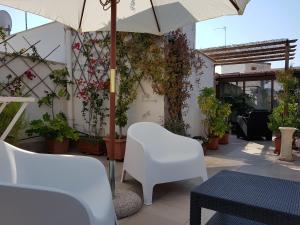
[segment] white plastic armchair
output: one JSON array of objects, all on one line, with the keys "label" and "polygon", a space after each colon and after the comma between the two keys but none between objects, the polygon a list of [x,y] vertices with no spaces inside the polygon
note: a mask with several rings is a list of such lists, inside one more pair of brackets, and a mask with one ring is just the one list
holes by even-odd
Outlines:
[{"label": "white plastic armchair", "polygon": [[93,158],[77,156],[63,156],[32,153],[18,148],[4,142],[0,140],[0,224],[7,225],[110,225],[115,225],[115,214],[112,201],[112,196],[105,169],[101,162]]},{"label": "white plastic armchair", "polygon": [[174,134],[170,132],[158,124],[149,122],[140,122],[130,126],[127,133],[127,139],[125,156],[121,181],[124,181],[126,171],[134,178],[141,183],[143,188],[144,204],[151,205],[152,201],[153,188],[156,184],[176,181],[200,177],[204,180],[207,180],[207,173],[204,160],[203,150],[201,144],[196,140],[186,137]]}]

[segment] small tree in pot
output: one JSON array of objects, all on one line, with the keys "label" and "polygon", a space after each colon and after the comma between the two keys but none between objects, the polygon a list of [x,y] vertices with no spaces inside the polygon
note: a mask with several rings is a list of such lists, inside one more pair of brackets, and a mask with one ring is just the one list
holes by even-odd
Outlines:
[{"label": "small tree in pot", "polygon": [[274,154],[280,154],[281,144],[281,134],[278,127],[293,127],[297,128],[299,124],[298,113],[298,109],[297,111],[298,105],[299,95],[298,80],[294,77],[294,73],[292,69],[281,71],[276,73],[276,78],[278,82],[282,85],[282,89],[278,95],[280,102],[279,106],[273,109],[272,113],[269,118],[270,121],[268,125],[271,130],[275,133],[275,149]]},{"label": "small tree in pot", "polygon": [[123,160],[125,155],[126,141],[126,137],[123,133],[123,129],[127,124],[128,119],[127,112],[129,108],[129,102],[124,99],[122,95],[119,95],[119,97],[117,101],[116,112],[116,124],[118,127],[118,132],[116,135],[114,153],[109,151],[108,145],[109,143],[109,138],[106,138],[105,140],[107,144],[108,153],[108,157],[111,158],[121,161]]},{"label": "small tree in pot", "polygon": [[88,126],[88,131],[86,135],[81,135],[77,143],[79,148],[81,152],[88,154],[97,155],[102,155],[105,151],[105,147],[103,141],[105,119],[108,115],[107,111],[108,111],[106,104],[108,97],[108,88],[109,84],[107,81],[99,80],[90,80],[86,81],[82,78],[75,81],[80,89],[80,90],[77,96],[82,102],[82,110],[81,112],[84,119]]},{"label": "small tree in pot", "polygon": [[223,118],[222,122],[224,123],[224,126],[223,126],[225,133],[221,136],[219,140],[219,144],[228,144],[229,142],[229,136],[230,126],[231,128],[229,121],[229,117],[231,113],[231,105],[227,103],[221,103],[219,106],[218,110],[218,114],[220,118]]},{"label": "small tree in pot", "polygon": [[[110,151],[109,145],[110,141],[109,137],[104,138],[107,148],[109,158],[113,158],[120,161],[124,159],[126,144],[126,137],[123,133],[123,129],[127,124],[128,119],[127,112],[131,103],[136,99],[139,82],[142,78],[143,74],[141,73],[135,73],[132,67],[135,65],[130,59],[132,60],[131,56],[126,55],[126,47],[122,41],[121,36],[118,42],[120,46],[118,53],[120,56],[118,60],[118,69],[119,75],[118,96],[116,108],[116,124],[118,127],[118,132],[114,141],[115,144],[114,153]],[[129,66],[128,61],[132,62]]]},{"label": "small tree in pot", "polygon": [[284,111],[285,105],[283,102],[273,109],[272,113],[269,117],[269,121],[268,126],[271,131],[275,134],[274,145],[275,143],[275,148],[274,153],[279,155],[280,154],[281,142],[281,137],[279,129],[279,127],[299,127],[300,122],[299,117],[297,110],[298,107],[296,103],[292,103],[288,104],[288,112],[289,112],[287,116],[284,116]]},{"label": "small tree in pot", "polygon": [[204,88],[201,92],[201,93],[198,97],[198,103],[202,113],[205,115],[205,119],[203,121],[204,126],[208,135],[208,146],[207,144],[208,149],[214,150],[218,149],[219,139],[221,137],[224,135],[227,128],[227,124],[224,121],[223,115],[221,115],[223,109],[221,106],[221,102],[216,98],[214,89],[212,88]]},{"label": "small tree in pot", "polygon": [[229,131],[230,126],[229,125],[228,118],[231,112],[231,105],[227,103],[223,103],[216,98],[215,94],[215,90],[212,88],[204,88],[201,93],[198,97],[198,103],[201,110],[205,117],[203,121],[204,126],[208,135],[208,143],[207,148],[213,150],[218,149],[218,145],[221,137],[221,143],[224,144],[228,143],[228,135],[224,135]]}]

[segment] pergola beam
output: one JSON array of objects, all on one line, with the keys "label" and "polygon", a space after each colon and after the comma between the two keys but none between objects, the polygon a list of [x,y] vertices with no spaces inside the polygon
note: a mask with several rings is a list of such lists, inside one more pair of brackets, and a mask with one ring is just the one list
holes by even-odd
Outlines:
[{"label": "pergola beam", "polygon": [[[285,46],[281,46],[283,47],[273,47],[265,48],[253,49],[234,51],[219,52],[215,53],[208,53],[202,52],[208,56],[213,58],[223,56],[234,56],[238,54],[244,54],[259,53],[263,53],[267,51],[280,51],[284,52],[286,50]],[[293,52],[296,50],[297,45],[290,45],[290,51]]]},{"label": "pergola beam", "polygon": [[[213,55],[208,55],[208,56],[213,58],[216,60],[230,59],[237,58],[246,57],[257,56],[261,56],[279,54],[285,54],[286,49],[284,48],[286,47],[283,47],[278,50],[275,48],[266,50],[254,51],[244,52],[236,53],[220,54],[212,56]],[[289,53],[292,53],[296,51],[296,49],[291,49],[290,48]]]},{"label": "pergola beam", "polygon": [[[284,57],[282,58],[267,59],[263,60],[252,60],[254,61],[246,60],[231,61],[223,62],[225,61],[221,61],[215,62],[215,66],[220,65],[227,65],[240,64],[255,63],[259,63],[275,61],[282,61],[286,59]],[[295,57],[291,57],[290,59],[289,57],[289,60],[293,60],[294,58]]]},{"label": "pergola beam", "polygon": [[268,61],[270,59],[278,58],[282,58],[286,59],[287,56],[289,58],[294,57],[295,53],[293,53],[289,55],[283,54],[278,54],[263,56],[255,57],[257,56],[253,57],[245,57],[229,59],[221,60],[216,60],[216,63],[222,62],[226,62],[243,61],[250,61],[263,60]]},{"label": "pergola beam", "polygon": [[282,45],[281,47],[285,47],[286,41],[287,41],[291,44],[296,42],[298,40],[296,39],[289,40],[287,39],[280,39],[282,40],[265,41],[239,45],[235,45],[223,47],[218,47],[203,49],[201,51],[206,54],[213,53],[213,52],[218,53],[222,51],[226,52],[239,49],[250,49],[269,46],[274,46],[280,47],[276,45]]}]

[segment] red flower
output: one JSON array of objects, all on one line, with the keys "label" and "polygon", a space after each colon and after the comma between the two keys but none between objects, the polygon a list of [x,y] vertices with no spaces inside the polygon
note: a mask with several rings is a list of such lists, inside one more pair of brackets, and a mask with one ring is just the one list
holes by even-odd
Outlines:
[{"label": "red flower", "polygon": [[94,44],[98,42],[98,40],[96,39],[91,39],[89,40],[91,44]]},{"label": "red flower", "polygon": [[74,49],[80,50],[80,43],[78,41],[76,44],[75,42],[72,46],[73,50]]},{"label": "red flower", "polygon": [[32,71],[30,69],[26,71],[25,70],[24,75],[30,80],[32,80],[37,77],[32,73]]},{"label": "red flower", "polygon": [[91,59],[90,60],[90,65],[95,65],[97,62],[97,60],[93,58]]}]

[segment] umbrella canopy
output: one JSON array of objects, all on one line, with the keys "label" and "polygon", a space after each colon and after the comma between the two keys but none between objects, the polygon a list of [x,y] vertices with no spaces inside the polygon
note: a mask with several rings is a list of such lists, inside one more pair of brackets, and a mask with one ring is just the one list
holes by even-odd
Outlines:
[{"label": "umbrella canopy", "polygon": [[[120,0],[118,4],[117,23],[117,30],[120,31],[145,33],[162,34],[176,29],[185,25],[225,15],[231,15],[242,14],[247,4],[251,0]],[[77,30],[81,30],[82,32],[102,30],[110,30],[110,25],[111,17],[110,10],[104,11],[98,0],[0,0],[0,4],[23,10],[60,22]]]}]

